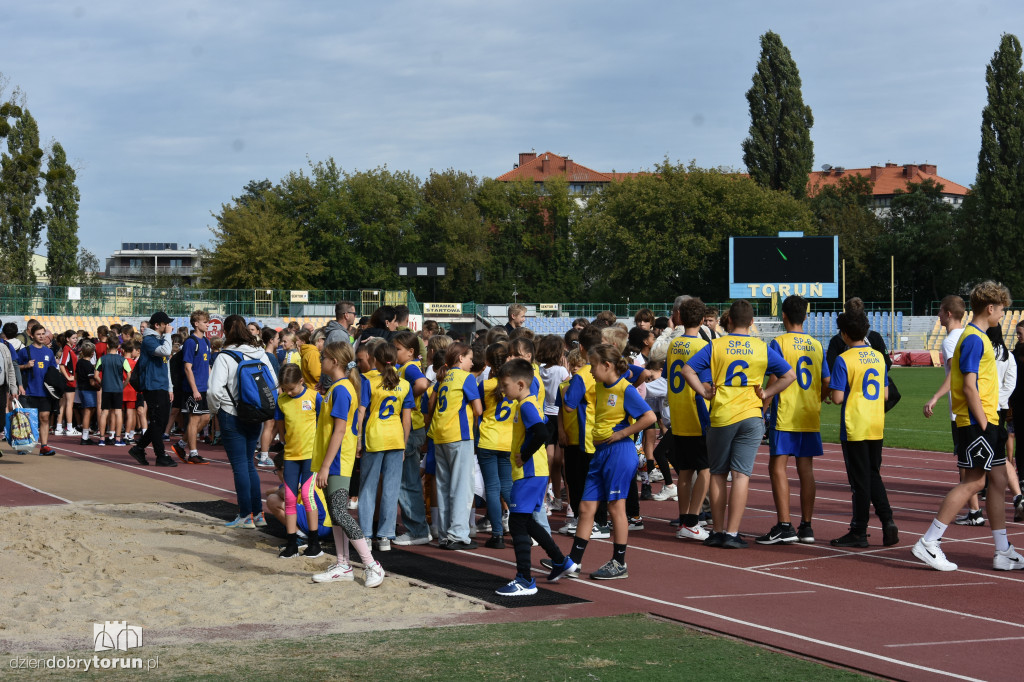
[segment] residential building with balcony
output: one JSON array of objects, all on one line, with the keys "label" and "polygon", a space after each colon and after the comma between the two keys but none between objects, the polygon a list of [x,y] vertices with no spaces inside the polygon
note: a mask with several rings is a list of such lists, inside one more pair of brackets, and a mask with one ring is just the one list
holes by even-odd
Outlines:
[{"label": "residential building with balcony", "polygon": [[176,243],[141,243],[132,242],[121,244],[121,248],[106,259],[105,280],[142,281],[172,280],[183,285],[191,285],[198,279],[200,271],[200,259],[199,250],[190,244],[186,247],[181,247]]}]

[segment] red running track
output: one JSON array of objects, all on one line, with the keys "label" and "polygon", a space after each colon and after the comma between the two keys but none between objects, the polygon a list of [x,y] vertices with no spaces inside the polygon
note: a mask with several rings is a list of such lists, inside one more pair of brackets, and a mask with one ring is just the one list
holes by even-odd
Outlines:
[{"label": "red running track", "polygon": [[[846,532],[850,516],[849,492],[839,446],[826,444],[826,454],[815,461],[818,492],[814,522],[816,545],[758,546],[751,541],[775,523],[765,447],[758,456],[742,532],[753,545],[748,550],[721,550],[677,539],[667,521],[676,514],[675,502],[641,502],[647,529],[631,533],[627,559],[631,577],[620,581],[564,580],[551,588],[591,600],[589,604],[488,611],[472,621],[540,620],[633,612],[646,612],[883,677],[913,680],[943,678],[973,680],[1018,679],[1017,652],[1024,639],[1024,624],[1018,622],[1019,605],[1024,601],[1024,574],[993,571],[990,528],[951,526],[943,542],[946,554],[961,570],[946,574],[928,569],[911,555],[910,548],[929,524],[944,494],[957,479],[952,455],[933,452],[885,449],[882,471],[902,541],[894,547],[882,548],[879,522],[873,518],[868,550],[845,550],[830,547],[827,541]],[[205,447],[203,453],[216,459],[210,466],[180,465],[172,470],[137,466],[124,449],[70,446],[59,451],[107,466],[126,467],[140,474],[233,498],[231,473],[223,452]],[[495,588],[507,581],[514,571],[512,549],[446,553],[430,545],[410,549],[495,574]],[[10,479],[0,479],[0,505],[61,503],[41,490],[21,489]],[[610,541],[594,540],[585,558],[585,571],[593,570],[610,557]],[[790,470],[793,517],[799,518],[798,485],[793,466]],[[1024,524],[1008,523],[1010,541],[1024,546]],[[266,488],[274,484],[273,474],[261,473]],[[550,518],[554,529],[563,524],[560,512]],[[562,548],[568,550],[570,538],[556,535]],[[533,552],[539,576],[539,553]]]}]

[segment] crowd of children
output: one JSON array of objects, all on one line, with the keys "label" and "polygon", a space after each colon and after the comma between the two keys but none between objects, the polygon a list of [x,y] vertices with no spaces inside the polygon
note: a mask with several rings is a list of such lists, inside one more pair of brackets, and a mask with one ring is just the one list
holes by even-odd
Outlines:
[{"label": "crowd of children", "polygon": [[[535,337],[511,308],[509,325],[493,327],[468,344],[439,332],[423,336],[396,328],[394,311],[379,310],[358,339],[333,329],[250,329],[242,334],[266,350],[276,375],[276,414],[262,424],[254,459],[280,476],[281,486],[267,494],[267,509],[286,526],[281,558],[322,556],[321,540],[334,539],[335,560],[314,582],[352,580],[349,545],[360,555],[367,587],[378,586],[385,574],[372,552],[432,542],[447,550],[477,550],[476,536],[486,534],[485,548],[501,550],[511,535],[517,574],[497,593],[511,598],[538,592],[531,570],[531,546],[542,547],[548,582],[579,575],[590,539],[611,538],[611,557],[588,575],[597,581],[626,578],[628,531],[644,529],[639,500],[674,500],[678,503],[677,538],[729,550],[749,547],[740,532],[756,452],[766,437],[777,521],[756,544],[814,543],[814,459],[822,454],[821,404],[840,405],[840,440],[852,495],[850,531],[829,541],[835,547],[866,547],[871,506],[881,522],[883,546],[900,542],[881,472],[885,409],[890,386],[886,358],[868,344],[868,318],[855,304],[838,317],[837,357],[830,364],[821,343],[803,331],[808,302],[794,295],[782,302],[783,333],[767,343],[751,335],[753,306],[737,300],[721,318],[695,297],[681,296],[667,320],[642,309],[629,330],[609,313],[577,323],[564,335]],[[80,436],[82,444],[124,446],[146,425],[146,407],[129,380],[139,356],[140,336],[130,326],[50,335],[35,322],[20,342],[16,329],[3,328],[5,342],[20,368],[15,394],[40,411],[42,454],[53,453],[45,438],[52,411],[55,436]],[[937,543],[948,523],[988,483],[989,515],[994,531],[997,570],[1024,568],[1024,561],[1006,541],[1002,494],[1011,476],[1004,467],[1005,428],[1001,425],[997,358],[986,330],[998,323],[1009,296],[1003,287],[985,282],[971,294],[974,321],[948,352],[949,385],[941,388],[924,412],[951,386],[955,445],[964,479],[945,500],[929,533],[913,547],[915,556],[938,570],[954,570]],[[199,310],[173,338],[169,364],[175,411],[164,438],[182,433],[172,447],[184,463],[204,464],[197,441],[218,442],[217,417],[211,416],[205,397],[220,344],[207,338],[208,315]],[[40,377],[52,365],[64,376],[70,397],[52,402]],[[553,540],[547,516],[565,508],[566,522],[558,532],[574,537],[566,555]],[[800,523],[791,521],[788,467],[793,457],[800,486]],[[265,526],[262,511],[242,510],[231,527]],[[657,471],[664,482],[657,494],[650,488]],[[1018,488],[1014,504],[1024,510]]]}]

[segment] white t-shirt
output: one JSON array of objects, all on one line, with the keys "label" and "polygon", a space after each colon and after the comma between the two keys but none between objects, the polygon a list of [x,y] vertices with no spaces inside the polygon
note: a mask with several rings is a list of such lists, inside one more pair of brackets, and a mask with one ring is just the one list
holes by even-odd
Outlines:
[{"label": "white t-shirt", "polygon": [[[962,328],[951,330],[941,345],[940,357],[947,377],[949,376],[951,367],[950,363],[955,352],[956,346],[959,339],[963,332]],[[951,398],[951,394],[947,392],[947,396],[950,412],[950,420],[954,422],[955,416],[952,411]]]},{"label": "white t-shirt", "polygon": [[560,365],[543,365],[540,369],[540,375],[545,388],[544,414],[549,416],[558,415],[559,411],[555,403],[556,398],[559,390],[560,384],[570,377],[567,369]]}]

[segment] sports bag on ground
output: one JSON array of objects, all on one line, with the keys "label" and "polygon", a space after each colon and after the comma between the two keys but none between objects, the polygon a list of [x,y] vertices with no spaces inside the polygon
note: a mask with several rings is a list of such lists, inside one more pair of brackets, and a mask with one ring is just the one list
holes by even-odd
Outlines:
[{"label": "sports bag on ground", "polygon": [[249,358],[235,351],[223,351],[238,363],[235,388],[229,392],[238,417],[242,422],[260,423],[272,418],[275,413],[277,394],[272,369],[259,359]]}]

